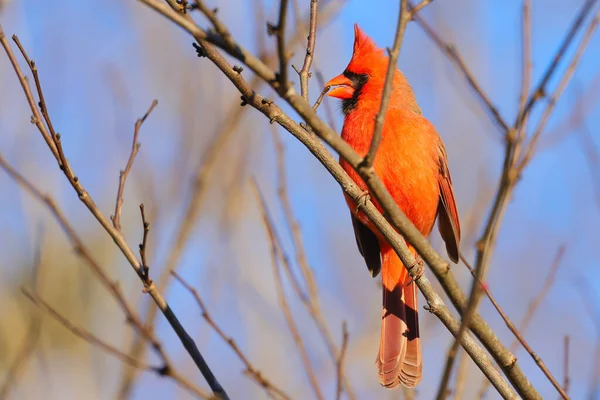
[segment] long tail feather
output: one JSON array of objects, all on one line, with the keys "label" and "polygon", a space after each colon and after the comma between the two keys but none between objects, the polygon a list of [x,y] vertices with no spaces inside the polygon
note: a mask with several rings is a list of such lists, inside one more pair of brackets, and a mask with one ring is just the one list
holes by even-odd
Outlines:
[{"label": "long tail feather", "polygon": [[389,388],[394,388],[401,384],[407,387],[415,387],[421,379],[422,363],[418,324],[417,289],[415,283],[410,283],[410,276],[392,249],[384,248],[382,254],[382,272],[383,294],[382,323],[379,351],[377,361],[379,381],[382,386]]}]

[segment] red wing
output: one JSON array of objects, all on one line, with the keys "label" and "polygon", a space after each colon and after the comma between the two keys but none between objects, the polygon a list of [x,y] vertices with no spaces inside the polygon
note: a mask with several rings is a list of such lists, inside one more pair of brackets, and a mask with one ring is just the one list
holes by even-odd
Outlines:
[{"label": "red wing", "polygon": [[446,249],[449,256],[456,264],[459,258],[460,228],[459,216],[453,191],[451,178],[447,163],[447,157],[444,145],[440,142],[439,151],[439,161],[440,173],[439,177],[440,197],[440,202],[438,208],[438,225],[439,231],[446,245]]}]

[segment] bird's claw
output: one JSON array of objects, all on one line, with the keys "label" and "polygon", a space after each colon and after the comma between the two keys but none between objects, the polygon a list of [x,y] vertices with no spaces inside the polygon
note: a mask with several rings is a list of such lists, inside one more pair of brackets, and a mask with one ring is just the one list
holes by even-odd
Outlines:
[{"label": "bird's claw", "polygon": [[[423,276],[424,272],[424,263],[421,257],[417,254],[415,257],[415,259],[414,263],[410,266],[408,268],[409,273],[411,273],[411,279],[406,286],[408,286]],[[413,274],[413,270],[414,268],[414,272]]]},{"label": "bird's claw", "polygon": [[361,207],[361,206],[364,207],[370,199],[370,194],[368,190],[364,190],[358,198],[357,197],[356,203],[357,205],[355,210],[354,213],[357,214]]}]

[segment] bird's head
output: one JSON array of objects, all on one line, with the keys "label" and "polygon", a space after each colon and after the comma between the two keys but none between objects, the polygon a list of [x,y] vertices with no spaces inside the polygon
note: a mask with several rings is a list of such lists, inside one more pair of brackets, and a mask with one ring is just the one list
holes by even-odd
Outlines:
[{"label": "bird's head", "polygon": [[[378,107],[385,82],[389,59],[384,50],[376,46],[372,39],[363,32],[357,24],[354,25],[355,38],[352,58],[343,73],[328,81],[325,85],[333,88],[326,95],[337,98],[342,99],[342,109],[345,115],[355,109],[358,103],[376,103],[376,109]],[[413,93],[405,78],[397,68],[394,77],[394,92],[392,99],[396,98],[400,101],[409,103],[408,107],[418,110]]]}]

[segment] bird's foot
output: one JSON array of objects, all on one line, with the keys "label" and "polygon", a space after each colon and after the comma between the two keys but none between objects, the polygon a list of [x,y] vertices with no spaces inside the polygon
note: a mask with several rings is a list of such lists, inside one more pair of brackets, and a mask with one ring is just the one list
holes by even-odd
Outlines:
[{"label": "bird's foot", "polygon": [[408,267],[408,270],[411,275],[411,279],[410,281],[406,286],[410,285],[411,284],[415,281],[422,277],[424,273],[424,263],[421,257],[417,254],[415,257],[415,260],[413,264]]},{"label": "bird's foot", "polygon": [[371,198],[370,194],[368,190],[364,190],[358,198],[357,197],[356,203],[357,205],[355,210],[354,213],[357,214],[361,207],[365,207],[367,203],[370,199]]}]

